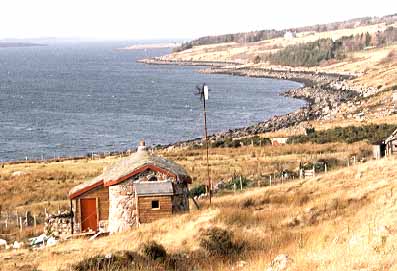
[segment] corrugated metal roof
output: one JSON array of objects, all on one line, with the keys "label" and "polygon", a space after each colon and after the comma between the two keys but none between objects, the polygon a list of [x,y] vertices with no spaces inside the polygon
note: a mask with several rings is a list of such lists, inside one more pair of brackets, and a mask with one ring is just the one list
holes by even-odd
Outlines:
[{"label": "corrugated metal roof", "polygon": [[151,195],[172,195],[173,193],[173,189],[172,182],[170,181],[161,181],[149,182],[145,181],[147,182],[135,182],[134,185],[136,193],[138,196]]}]

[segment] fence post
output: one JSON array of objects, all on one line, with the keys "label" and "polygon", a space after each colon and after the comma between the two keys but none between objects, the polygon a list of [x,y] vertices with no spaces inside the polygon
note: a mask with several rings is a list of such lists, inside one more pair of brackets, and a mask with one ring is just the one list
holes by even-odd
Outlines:
[{"label": "fence post", "polygon": [[33,215],[33,220],[34,234],[36,234],[36,228],[37,224],[36,215]]},{"label": "fence post", "polygon": [[235,194],[236,192],[236,184],[234,182],[233,186],[233,190]]},{"label": "fence post", "polygon": [[313,164],[313,177],[315,177],[315,166]]},{"label": "fence post", "polygon": [[326,174],[328,169],[327,168],[327,163],[324,164],[324,170]]},{"label": "fence post", "polygon": [[272,176],[271,175],[269,176],[270,180],[269,181],[271,187],[272,185]]},{"label": "fence post", "polygon": [[20,233],[21,231],[22,233],[23,228],[22,217],[19,217]]},{"label": "fence post", "polygon": [[242,177],[240,174],[240,190],[242,191],[243,190],[242,181]]}]

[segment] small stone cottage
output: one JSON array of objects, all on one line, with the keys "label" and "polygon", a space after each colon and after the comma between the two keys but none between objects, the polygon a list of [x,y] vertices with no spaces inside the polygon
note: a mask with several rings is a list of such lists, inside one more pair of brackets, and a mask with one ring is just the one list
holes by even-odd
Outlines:
[{"label": "small stone cottage", "polygon": [[126,230],[141,223],[148,223],[160,218],[168,217],[175,213],[189,211],[188,186],[192,180],[183,167],[169,160],[150,154],[146,149],[144,142],[142,140],[137,152],[117,162],[94,179],[72,188],[68,194],[71,201],[71,207],[74,215],[72,226],[74,233],[93,232],[100,230],[108,232],[118,232]]}]

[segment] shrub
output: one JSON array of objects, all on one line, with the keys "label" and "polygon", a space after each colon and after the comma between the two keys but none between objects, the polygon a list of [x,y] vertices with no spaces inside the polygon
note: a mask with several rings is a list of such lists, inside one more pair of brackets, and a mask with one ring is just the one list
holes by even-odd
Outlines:
[{"label": "shrub", "polygon": [[254,65],[255,64],[259,64],[261,61],[261,57],[258,55],[257,54],[253,60]]},{"label": "shrub", "polygon": [[238,148],[242,146],[252,145],[257,146],[271,145],[271,142],[269,138],[262,138],[258,136],[254,136],[254,137],[243,138],[237,139],[230,138],[230,137],[222,139],[218,139],[214,141],[211,142],[210,145],[213,148],[223,148],[227,147],[232,148]]},{"label": "shrub", "polygon": [[[234,176],[231,181],[226,184],[225,187],[225,188],[229,189],[233,189],[235,184],[237,189],[240,189],[241,186],[242,185],[243,188],[248,186],[252,181],[243,176]],[[241,180],[241,184],[240,183],[240,178]]]},{"label": "shrub", "polygon": [[200,241],[200,246],[206,250],[210,254],[216,256],[225,256],[236,255],[241,252],[243,248],[243,244],[238,244],[233,241],[233,233],[225,229],[217,227],[212,227],[206,231]]},{"label": "shrub", "polygon": [[143,245],[143,254],[147,257],[152,260],[165,260],[165,259],[167,255],[165,248],[160,244],[154,241],[149,241]]},{"label": "shrub", "polygon": [[241,206],[244,210],[245,209],[251,207],[255,205],[255,201],[253,199],[249,198],[249,199],[244,200]]},{"label": "shrub", "polygon": [[359,126],[335,127],[335,128],[322,131],[315,131],[314,133],[307,135],[294,136],[288,139],[287,143],[293,144],[300,143],[305,143],[309,142],[313,143],[322,144],[332,142],[338,142],[353,143],[359,141],[366,140],[370,143],[375,143],[385,139],[397,128],[397,125],[381,124],[379,125],[373,124],[369,125]]},{"label": "shrub", "polygon": [[192,197],[199,196],[206,193],[206,186],[204,185],[200,185],[196,186],[191,189],[190,190],[190,194]]},{"label": "shrub", "polygon": [[145,258],[134,252],[125,251],[123,252],[119,252],[114,255],[102,256],[100,255],[88,258],[81,261],[71,267],[71,270],[78,271],[86,271],[109,270],[140,270],[149,266],[153,266],[153,264]]}]

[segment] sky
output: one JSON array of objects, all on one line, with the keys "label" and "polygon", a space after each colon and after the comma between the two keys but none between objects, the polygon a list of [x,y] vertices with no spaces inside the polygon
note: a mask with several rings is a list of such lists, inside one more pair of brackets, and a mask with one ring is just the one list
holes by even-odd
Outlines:
[{"label": "sky", "polygon": [[312,0],[243,0],[197,0],[191,1],[185,0],[67,0],[0,0],[0,39],[13,38],[31,38],[50,37],[101,40],[133,40],[156,39],[191,39],[203,36],[274,28],[279,29],[331,22],[366,16],[380,16],[397,13],[397,0],[363,0],[359,1],[339,0],[318,1]]}]

